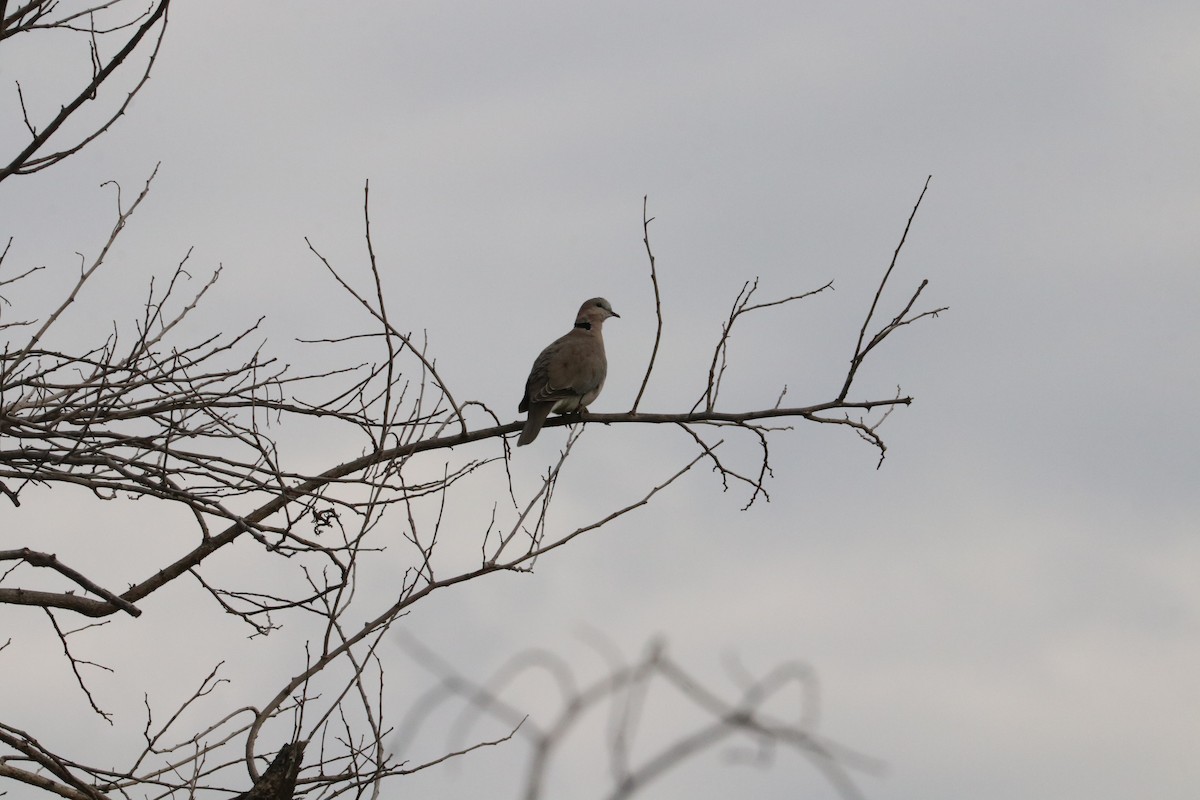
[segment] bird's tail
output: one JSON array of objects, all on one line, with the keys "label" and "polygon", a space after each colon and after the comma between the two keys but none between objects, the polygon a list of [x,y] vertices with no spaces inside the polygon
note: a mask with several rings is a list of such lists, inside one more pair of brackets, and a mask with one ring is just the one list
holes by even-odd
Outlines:
[{"label": "bird's tail", "polygon": [[523,446],[535,440],[554,405],[553,401],[548,403],[543,402],[531,404],[525,424],[516,445]]}]

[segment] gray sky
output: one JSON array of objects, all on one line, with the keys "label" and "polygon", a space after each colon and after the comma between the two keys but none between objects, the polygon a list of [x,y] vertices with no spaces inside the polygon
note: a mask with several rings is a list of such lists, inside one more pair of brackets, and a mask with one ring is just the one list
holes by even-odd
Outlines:
[{"label": "gray sky", "polygon": [[[59,168],[0,188],[0,237],[16,236],[10,260],[70,276],[112,222],[111,178],[132,193],[161,160],[154,188],[77,321],[80,335],[136,313],[147,275],[169,271],[191,246],[196,269],[225,264],[208,322],[236,326],[267,313],[270,341],[288,353],[292,337],[329,335],[355,326],[303,239],[363,279],[362,182],[370,179],[374,243],[402,326],[428,332],[439,366],[460,397],[480,399],[513,419],[528,365],[586,297],[603,294],[623,316],[606,327],[611,375],[595,411],[627,410],[637,389],[654,334],[654,307],[641,240],[641,197],[648,194],[668,330],[645,410],[686,411],[699,393],[722,319],[744,281],[758,277],[763,300],[835,283],[835,291],[745,322],[731,351],[726,408],[769,407],[785,383],[796,405],[835,397],[864,312],[927,175],[934,175],[883,309],[893,315],[922,278],[930,279],[921,307],[951,306],[950,313],[900,332],[865,367],[857,394],[913,393],[917,402],[887,420],[885,465],[849,431],[802,425],[773,441],[772,501],[740,513],[746,498],[700,469],[640,513],[544,559],[533,576],[497,576],[433,598],[411,616],[407,629],[481,678],[524,647],[549,647],[595,674],[598,662],[578,633],[599,630],[632,659],[654,635],[716,686],[733,687],[724,665],[733,654],[753,673],[796,658],[818,673],[824,733],[888,765],[859,783],[877,799],[1194,798],[1200,789],[1200,539],[1198,535],[1200,283],[1200,13],[1195,3],[550,3],[209,3],[176,7],[152,82],[111,134]],[[557,497],[564,527],[631,500],[692,456],[691,439],[667,426],[588,429]],[[0,548],[50,542],[111,559],[112,546],[97,531],[80,543],[80,514],[168,555],[184,548],[142,508],[100,508],[80,495],[77,504],[5,510]],[[712,759],[649,792],[650,797],[788,797],[823,786],[810,767],[784,758],[766,772]],[[410,784],[437,797],[464,797],[517,772],[515,760],[494,752]],[[202,676],[168,607],[138,622],[114,621],[121,649],[167,641],[172,667]],[[265,642],[244,656],[279,665],[279,675],[239,675],[246,697],[291,673],[297,653]],[[583,746],[564,763],[558,797],[596,797],[579,779],[603,759]],[[516,458],[530,486],[566,436],[554,428]],[[137,730],[141,685],[128,675],[97,680],[110,705],[132,702],[128,723]],[[401,684],[428,680],[396,648],[386,654]],[[491,510],[484,493],[457,520],[471,536]],[[141,579],[116,560],[114,582]],[[13,132],[11,96],[4,94],[4,131]]]}]

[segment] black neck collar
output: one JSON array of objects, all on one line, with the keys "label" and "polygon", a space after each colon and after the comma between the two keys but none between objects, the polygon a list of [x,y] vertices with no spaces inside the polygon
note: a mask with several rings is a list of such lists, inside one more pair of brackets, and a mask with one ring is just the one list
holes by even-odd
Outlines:
[{"label": "black neck collar", "polygon": [[574,328],[577,329],[592,330],[592,324],[587,321],[579,321],[574,324]]}]

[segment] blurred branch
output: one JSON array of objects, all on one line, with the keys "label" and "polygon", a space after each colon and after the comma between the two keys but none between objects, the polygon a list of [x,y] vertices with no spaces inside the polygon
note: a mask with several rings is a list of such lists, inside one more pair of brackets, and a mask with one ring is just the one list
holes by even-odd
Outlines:
[{"label": "blurred branch", "polygon": [[[816,702],[809,668],[787,663],[745,683],[734,700],[724,699],[668,655],[662,642],[652,642],[640,659],[630,665],[609,654],[607,670],[599,677],[583,683],[561,657],[544,650],[528,650],[509,660],[484,682],[475,682],[413,637],[404,635],[399,642],[414,661],[439,680],[415,705],[401,728],[407,735],[395,745],[402,755],[415,744],[434,713],[454,699],[463,700],[462,720],[444,747],[457,748],[470,722],[490,717],[506,727],[519,726],[518,735],[531,745],[522,798],[536,800],[549,792],[547,775],[556,755],[567,747],[573,734],[589,716],[606,715],[611,787],[595,786],[599,797],[628,798],[642,791],[659,778],[731,738],[744,735],[758,751],[779,747],[794,750],[809,760],[843,798],[862,798],[848,770],[878,771],[880,764],[818,734],[815,715],[802,707],[790,714],[797,722],[783,722],[769,708],[797,684],[806,702]],[[541,715],[546,718],[538,723],[504,698],[505,688],[523,676],[532,680],[540,673],[551,677],[555,691],[543,693],[542,697],[558,696],[557,709]],[[641,726],[651,699],[660,706],[672,697],[686,706],[673,712],[673,719],[690,719],[697,711],[707,719],[688,728],[652,737]]]}]

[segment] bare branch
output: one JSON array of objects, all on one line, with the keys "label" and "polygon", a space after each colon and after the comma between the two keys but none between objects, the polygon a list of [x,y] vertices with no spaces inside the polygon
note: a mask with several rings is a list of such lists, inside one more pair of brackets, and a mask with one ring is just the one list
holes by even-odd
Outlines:
[{"label": "bare branch", "polygon": [[[559,416],[544,427],[572,426],[556,458],[524,489],[510,440],[523,423],[506,422],[480,400],[459,401],[444,383],[426,336],[399,331],[372,238],[368,184],[363,186],[364,292],[309,243],[309,250],[361,313],[336,335],[301,342],[305,347],[336,348],[343,367],[326,371],[294,369],[269,353],[258,320],[239,328],[221,320],[215,333],[187,334],[222,270],[197,271],[190,250],[146,289],[128,320],[117,320],[85,349],[60,345],[62,321],[118,250],[115,244],[148,193],[154,174],[128,205],[116,185],[116,218],[106,240],[64,284],[64,297],[34,319],[26,334],[0,345],[0,494],[27,515],[26,490],[82,488],[95,499],[139,498],[152,506],[172,555],[148,566],[132,558],[105,569],[141,564],[142,574],[102,580],[128,587],[119,592],[88,575],[96,567],[73,552],[15,546],[0,553],[0,603],[44,609],[83,694],[76,704],[108,719],[86,683],[87,661],[54,609],[98,619],[122,612],[134,618],[182,575],[195,580],[202,599],[188,613],[231,614],[259,648],[284,626],[300,631],[304,655],[251,706],[222,706],[220,665],[170,703],[165,721],[156,720],[147,694],[145,727],[121,768],[86,764],[55,753],[21,730],[0,723],[0,779],[69,798],[262,796],[268,789],[313,797],[386,796],[384,782],[514,738],[533,743],[525,796],[537,797],[566,737],[587,714],[608,706],[611,797],[627,797],[723,741],[801,751],[846,798],[856,796],[843,767],[854,758],[815,733],[815,714],[779,721],[768,705],[795,675],[748,676],[733,699],[698,685],[656,645],[632,665],[607,651],[608,673],[595,681],[581,681],[552,652],[525,653],[478,686],[428,657],[443,684],[411,710],[398,735],[403,746],[449,696],[468,700],[444,751],[403,762],[386,743],[396,734],[386,710],[391,691],[380,646],[408,612],[432,594],[499,572],[533,573],[556,551],[658,500],[703,461],[727,489],[745,492],[743,509],[770,498],[771,457],[789,430],[801,423],[844,425],[884,455],[879,426],[911,396],[851,398],[847,390],[866,355],[896,330],[940,311],[914,311],[927,284],[921,283],[898,314],[870,336],[890,266],[864,324],[842,392],[785,404],[786,385],[747,407],[717,411],[723,381],[736,379],[731,337],[738,319],[828,290],[833,285],[758,303],[757,282],[746,282],[732,304],[710,362],[702,395],[690,412],[640,412],[665,332],[658,272],[649,236],[648,200],[643,197],[643,241],[649,261],[658,325],[645,374],[629,412]],[[626,497],[612,497],[585,519],[563,519],[552,513],[563,493],[575,492],[576,443],[596,425],[666,425],[684,432],[694,449]],[[665,683],[707,717],[703,724],[646,748],[637,737],[649,697]],[[502,696],[512,680],[532,670],[550,676],[563,710],[548,720],[531,719]],[[231,585],[212,557],[239,540],[238,556],[279,577],[279,583]],[[332,442],[317,463],[296,460],[292,443],[306,444],[317,429]],[[65,19],[50,3],[17,8],[26,27]],[[395,575],[389,595],[359,591],[364,575],[378,576],[381,562]],[[471,724],[484,717],[502,722],[501,735],[467,737]],[[96,35],[107,29],[84,15],[67,22]],[[750,456],[723,443],[736,436],[750,437]],[[0,288],[34,273],[16,268]],[[477,411],[486,427],[469,426],[466,415]]]},{"label": "bare branch", "polygon": [[872,337],[871,341],[864,347],[863,342],[884,290],[898,259],[918,210],[928,188],[932,176],[928,176],[908,219],[888,267],[881,280],[860,330],[852,359],[841,390],[838,395],[838,400],[843,400],[847,397],[854,379],[867,353],[898,327],[928,316],[935,316],[946,308],[941,308],[921,314],[907,321],[903,319],[927,284],[927,281],[923,281],[901,313]]},{"label": "bare branch", "polygon": [[702,405],[708,411],[713,411],[719,394],[720,384],[726,368],[728,353],[728,346],[734,324],[743,314],[804,299],[832,288],[832,280],[816,289],[777,300],[751,305],[750,301],[759,286],[757,277],[753,282],[746,281],[735,300],[729,315],[722,327],[722,333],[714,350],[709,370],[705,391],[692,407],[693,412]]},{"label": "bare branch", "polygon": [[649,225],[653,218],[647,216],[648,196],[643,196],[643,241],[649,262],[651,280],[654,292],[656,319],[656,333],[648,365],[640,387],[630,411],[636,412],[645,391],[655,364],[661,340],[663,328],[663,320],[661,300],[655,258],[649,241]]},{"label": "bare branch", "polygon": [[53,554],[47,554],[33,551],[28,548],[22,548],[17,550],[0,551],[0,561],[19,560],[36,567],[44,567],[53,569],[71,580],[84,589],[103,598],[107,602],[134,617],[140,616],[142,612],[138,608],[112,592],[96,584],[77,571],[65,565]]},{"label": "bare branch", "polygon": [[85,695],[92,710],[101,717],[111,726],[113,722],[111,714],[101,709],[96,703],[80,671],[80,666],[92,666],[112,673],[110,668],[86,660],[80,659],[73,655],[67,641],[67,636],[76,631],[64,633],[50,609],[44,609],[60,642],[65,656],[70,664],[78,685]]},{"label": "bare branch", "polygon": [[[55,165],[81,149],[107,131],[126,110],[133,98],[145,84],[153,67],[166,30],[167,10],[171,0],[157,0],[143,22],[115,55],[102,65],[96,62],[92,79],[70,102],[62,105],[57,115],[39,130],[28,118],[22,94],[20,99],[26,125],[31,134],[30,142],[5,166],[0,168],[0,182],[11,175],[32,173]],[[111,116],[105,121],[95,126],[92,132],[76,143],[41,156],[37,155],[52,139],[64,123],[76,113],[86,101],[95,99],[100,88],[138,47],[142,41],[161,20],[159,33],[140,79]],[[41,23],[40,19],[57,5],[52,2],[29,2],[7,15],[0,14],[0,40],[15,33],[49,27],[73,29],[69,22],[82,16],[84,12],[50,23]],[[83,30],[89,37],[89,51],[96,60],[94,34],[115,32],[126,27],[122,25],[105,30],[98,30],[91,26]],[[113,6],[112,2],[101,4],[98,8]]]}]

